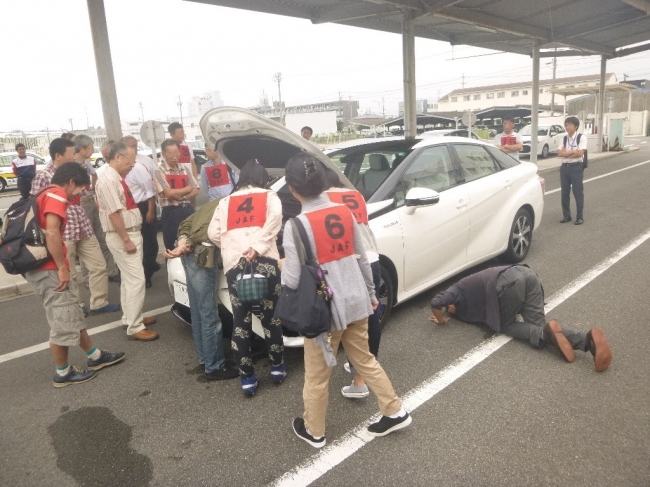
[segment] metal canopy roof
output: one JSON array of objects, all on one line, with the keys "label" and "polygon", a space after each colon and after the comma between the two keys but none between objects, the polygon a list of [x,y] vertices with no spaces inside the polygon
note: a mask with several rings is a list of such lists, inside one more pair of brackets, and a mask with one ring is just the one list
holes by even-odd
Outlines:
[{"label": "metal canopy roof", "polygon": [[[447,124],[456,122],[456,119],[440,116],[434,115],[430,115],[418,114],[416,118],[416,125],[433,125],[441,123]],[[405,124],[404,117],[400,117],[381,124],[387,127],[396,126],[403,127]]]},{"label": "metal canopy roof", "polygon": [[[576,87],[574,88],[562,88],[554,89],[550,90],[551,92],[565,96],[569,96],[590,94],[599,93],[599,87]],[[629,92],[634,90],[638,88],[637,86],[630,84],[622,83],[612,85],[605,85],[605,92]]]},{"label": "metal canopy roof", "polygon": [[650,0],[549,0],[545,1],[533,0],[185,0],[202,3],[307,19],[316,24],[329,22],[401,34],[404,16],[415,18],[415,36],[447,42],[453,45],[462,44],[501,51],[530,55],[532,39],[539,40],[541,49],[569,49],[559,55],[583,55],[598,54],[613,57],[650,49],[650,44],[620,51],[623,47],[650,41]]}]

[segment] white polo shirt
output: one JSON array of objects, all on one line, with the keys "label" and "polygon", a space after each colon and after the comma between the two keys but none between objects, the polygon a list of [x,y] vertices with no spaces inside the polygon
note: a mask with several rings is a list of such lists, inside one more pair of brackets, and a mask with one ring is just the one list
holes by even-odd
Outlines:
[{"label": "white polo shirt", "polygon": [[[580,142],[577,141],[579,133],[577,131],[572,137],[567,134],[566,136],[566,144],[564,144],[564,149],[571,151],[578,150],[587,150],[587,137],[585,134],[581,134],[580,138]],[[561,163],[575,163],[584,161],[582,156],[578,158],[563,158]]]}]

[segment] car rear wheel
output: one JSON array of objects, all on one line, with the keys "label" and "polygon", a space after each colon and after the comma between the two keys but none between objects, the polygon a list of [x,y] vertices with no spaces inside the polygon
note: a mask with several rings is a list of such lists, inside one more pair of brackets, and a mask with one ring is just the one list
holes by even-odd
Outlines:
[{"label": "car rear wheel", "polygon": [[545,144],[543,147],[541,157],[543,158],[547,158],[549,154],[549,146]]},{"label": "car rear wheel", "polygon": [[514,218],[509,237],[507,250],[504,256],[505,260],[510,263],[517,263],[523,261],[527,255],[532,241],[533,227],[533,221],[529,210],[522,208],[517,212]]},{"label": "car rear wheel", "polygon": [[380,303],[381,309],[382,307],[379,317],[380,325],[382,330],[388,321],[394,304],[394,286],[392,278],[387,269],[382,264],[381,269],[380,285],[377,293],[377,297]]},{"label": "car rear wheel", "polygon": [[6,188],[7,184],[5,180],[2,178],[0,178],[0,192],[4,192]]}]

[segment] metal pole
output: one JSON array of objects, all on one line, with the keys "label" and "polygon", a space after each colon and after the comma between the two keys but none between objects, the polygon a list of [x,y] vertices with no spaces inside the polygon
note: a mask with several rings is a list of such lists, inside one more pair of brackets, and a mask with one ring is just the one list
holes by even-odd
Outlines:
[{"label": "metal pole", "polygon": [[88,10],[94,50],[100,95],[106,133],[109,139],[118,140],[122,137],[121,124],[111,57],[105,12],[103,0],[87,0]]},{"label": "metal pole", "polygon": [[[555,57],[554,56],[552,66],[553,64],[553,78],[551,92],[552,92],[551,105],[551,116],[553,117],[555,113],[555,85],[556,75],[557,61],[557,57]],[[557,48],[554,50],[557,51]]]},{"label": "metal pole", "polygon": [[601,57],[601,65],[598,107],[598,117],[597,122],[598,134],[597,141],[598,147],[596,152],[603,152],[604,123],[604,113],[605,93],[605,89],[607,57],[603,55]]},{"label": "metal pole", "polygon": [[632,90],[628,90],[628,104],[627,125],[627,135],[630,135],[631,131],[631,121],[632,101]]},{"label": "metal pole", "polygon": [[530,162],[537,164],[538,136],[538,124],[539,102],[539,87],[540,69],[539,40],[535,39],[533,42],[532,55],[533,53],[533,75],[531,117],[531,147]]},{"label": "metal pole", "polygon": [[415,47],[414,22],[411,13],[406,13],[402,22],[403,65],[404,103],[405,135],[407,139],[413,139],[417,134],[416,97],[415,68]]}]

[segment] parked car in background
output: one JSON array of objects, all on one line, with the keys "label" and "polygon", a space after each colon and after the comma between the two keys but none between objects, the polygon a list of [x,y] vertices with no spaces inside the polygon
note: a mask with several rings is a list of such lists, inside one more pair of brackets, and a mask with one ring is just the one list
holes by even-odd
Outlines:
[{"label": "parked car in background", "polygon": [[[468,138],[468,129],[442,129],[440,130],[436,130],[426,131],[419,135],[422,137],[437,137],[444,136],[459,137],[463,137]],[[481,139],[475,133],[471,132],[471,138],[477,140]]]},{"label": "parked car in background", "polygon": [[[237,172],[250,158],[257,158],[268,170],[272,178],[271,186],[281,199],[284,221],[300,213],[301,205],[291,194],[284,180],[284,169],[288,159],[301,152],[307,152],[338,173],[342,183],[361,192],[366,199],[370,226],[376,238],[380,254],[381,280],[378,296],[385,308],[380,319],[382,325],[388,321],[392,308],[468,268],[500,255],[510,262],[519,262],[525,258],[530,248],[533,232],[539,226],[543,210],[543,180],[538,177],[536,165],[517,161],[492,145],[465,137],[419,137],[414,140],[396,137],[352,141],[329,148],[325,154],[299,136],[267,118],[244,109],[218,108],[206,113],[201,121],[202,133],[227,163]],[[168,260],[168,284],[176,303],[172,309],[177,316],[187,320],[189,303],[183,266],[178,259]],[[218,289],[220,300],[226,307],[230,306],[225,277],[221,271]],[[285,345],[302,346],[302,339],[285,332]],[[261,336],[262,328],[254,317],[253,330]]]},{"label": "parked car in background", "polygon": [[[0,152],[0,192],[4,192],[6,188],[17,186],[17,181],[13,173],[12,162],[18,155],[18,153],[14,151],[10,152]],[[45,168],[46,162],[42,157],[33,152],[27,151],[26,155],[33,157],[37,163],[36,172],[40,171]]]},{"label": "parked car in background", "polygon": [[[550,153],[556,153],[562,147],[563,139],[566,134],[565,128],[557,124],[540,124],[538,127],[538,139],[537,154],[543,158],[548,157]],[[531,125],[527,125],[518,132],[522,139],[523,147],[521,154],[526,154],[530,155],[531,151]]]}]

